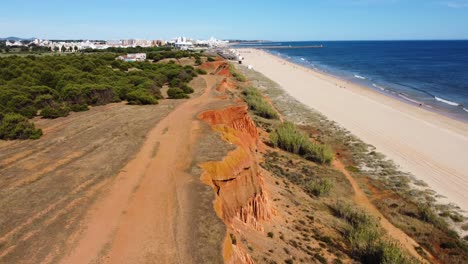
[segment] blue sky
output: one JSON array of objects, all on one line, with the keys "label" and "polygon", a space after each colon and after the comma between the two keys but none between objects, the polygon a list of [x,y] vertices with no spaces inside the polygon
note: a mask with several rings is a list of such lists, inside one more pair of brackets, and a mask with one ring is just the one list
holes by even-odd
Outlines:
[{"label": "blue sky", "polygon": [[301,40],[375,40],[398,39],[468,39],[468,0],[287,0],[240,0],[232,1],[200,0],[196,1],[180,0],[71,0],[67,1],[49,0],[22,0],[20,1],[5,1],[0,4],[0,37],[14,36],[56,39],[116,39],[131,38],[166,39],[182,35],[199,38],[214,37],[234,39]]}]

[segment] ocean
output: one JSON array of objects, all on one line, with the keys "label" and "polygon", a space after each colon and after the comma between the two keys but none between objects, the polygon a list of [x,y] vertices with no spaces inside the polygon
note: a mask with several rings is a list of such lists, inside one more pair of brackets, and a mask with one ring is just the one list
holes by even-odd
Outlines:
[{"label": "ocean", "polygon": [[408,103],[418,105],[432,111],[438,112],[468,123],[468,41],[338,41],[306,42],[270,42],[258,44],[240,45],[259,49],[263,46],[291,46],[296,47],[318,45],[323,45],[323,48],[298,48],[264,49],[266,51],[291,61],[338,77],[370,88]]}]

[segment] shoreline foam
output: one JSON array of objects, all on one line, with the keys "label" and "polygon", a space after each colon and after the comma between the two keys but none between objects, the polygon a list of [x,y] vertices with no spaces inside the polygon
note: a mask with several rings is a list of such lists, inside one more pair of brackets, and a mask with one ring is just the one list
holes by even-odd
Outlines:
[{"label": "shoreline foam", "polygon": [[[318,67],[314,64],[303,57],[293,58],[284,54],[279,53],[266,50],[262,50],[262,51],[302,67],[313,70],[320,74],[322,74],[348,82],[352,82],[356,85],[370,89],[371,89],[394,99],[396,99],[406,103],[412,103],[418,106],[423,107],[427,110],[468,124],[468,116],[464,112],[468,112],[465,105],[457,102],[442,98],[441,96],[437,96],[427,91],[418,88],[396,83],[394,85],[402,86],[412,92],[405,91],[392,86],[388,87],[383,87],[381,83],[377,82],[371,78],[366,77],[362,75],[350,72],[344,73],[335,72],[330,68],[324,65]],[[424,97],[420,97],[409,93],[413,92],[420,93],[426,96]]]},{"label": "shoreline foam", "polygon": [[366,142],[372,144],[381,152],[396,162],[402,170],[411,172],[417,179],[425,181],[434,191],[448,198],[443,202],[454,202],[464,210],[468,210],[468,166],[463,158],[468,153],[468,124],[452,119],[414,105],[390,98],[376,91],[297,64],[263,51],[249,49],[250,52],[245,54],[245,62],[277,83],[288,93],[304,104],[315,109],[341,125]]}]

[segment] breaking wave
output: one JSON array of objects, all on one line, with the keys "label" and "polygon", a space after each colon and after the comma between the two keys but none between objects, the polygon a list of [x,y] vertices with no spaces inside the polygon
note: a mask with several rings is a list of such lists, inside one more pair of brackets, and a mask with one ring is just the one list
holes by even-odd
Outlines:
[{"label": "breaking wave", "polygon": [[355,73],[354,77],[360,79],[366,80],[368,78],[362,77],[364,76],[356,75]]},{"label": "breaking wave", "polygon": [[381,90],[383,91],[387,90],[385,88],[374,83],[373,82],[372,86]]},{"label": "breaking wave", "polygon": [[459,104],[455,102],[450,101],[445,99],[440,98],[436,96],[434,97],[435,99],[436,100],[440,102],[446,103],[446,104],[454,106],[459,106]]}]

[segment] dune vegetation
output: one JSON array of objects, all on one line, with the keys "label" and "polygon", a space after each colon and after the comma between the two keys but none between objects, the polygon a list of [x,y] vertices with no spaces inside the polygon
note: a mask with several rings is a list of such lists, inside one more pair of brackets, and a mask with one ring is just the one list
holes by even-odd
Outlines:
[{"label": "dune vegetation", "polygon": [[319,144],[312,142],[306,134],[301,131],[293,124],[289,122],[284,122],[277,127],[274,131],[270,133],[270,140],[273,146],[278,147],[289,152],[300,155],[309,160],[322,164],[330,164],[333,159],[333,153],[331,149],[325,145]]},{"label": "dune vegetation", "polygon": [[[9,56],[0,58],[0,111],[1,115],[0,122],[2,129],[14,129],[14,131],[5,131],[0,135],[0,139],[31,138],[37,138],[39,134],[25,130],[30,128],[34,129],[34,125],[20,117],[29,118],[40,116],[47,118],[54,118],[66,116],[72,111],[88,111],[88,106],[103,105],[113,102],[126,101],[130,104],[140,105],[149,104],[157,104],[158,100],[163,98],[160,91],[163,85],[169,85],[174,94],[169,98],[186,98],[194,90],[187,84],[198,74],[193,66],[183,66],[173,63],[127,62],[115,60],[117,54],[111,53],[97,53],[95,54],[77,54],[62,56]],[[189,56],[189,52],[164,51],[166,52],[158,52],[158,58]],[[15,114],[15,122],[9,122],[11,114]],[[16,126],[12,124],[24,124]]]},{"label": "dune vegetation", "polygon": [[256,88],[252,87],[248,87],[244,89],[242,93],[246,102],[248,105],[250,110],[254,111],[256,115],[269,119],[278,119],[278,114],[272,106],[272,105],[267,102],[263,97],[262,95]]}]

